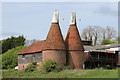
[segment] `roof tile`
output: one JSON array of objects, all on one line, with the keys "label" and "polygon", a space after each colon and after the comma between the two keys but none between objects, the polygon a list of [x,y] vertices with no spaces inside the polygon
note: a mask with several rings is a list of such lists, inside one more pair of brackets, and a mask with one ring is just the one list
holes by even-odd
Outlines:
[{"label": "roof tile", "polygon": [[19,54],[23,54],[30,53],[39,52],[43,50],[44,49],[45,41],[45,40],[41,41],[37,41],[31,45],[29,46],[25,49],[18,53]]},{"label": "roof tile", "polygon": [[65,43],[67,50],[84,50],[81,40],[78,30],[76,25],[70,25],[69,28],[65,41]]}]

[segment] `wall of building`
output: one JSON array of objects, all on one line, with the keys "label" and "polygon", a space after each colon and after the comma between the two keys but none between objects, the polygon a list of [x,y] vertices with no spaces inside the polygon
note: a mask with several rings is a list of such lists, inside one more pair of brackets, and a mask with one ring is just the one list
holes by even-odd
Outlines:
[{"label": "wall of building", "polygon": [[120,52],[118,52],[118,62],[117,66],[120,67]]},{"label": "wall of building", "polygon": [[84,52],[83,51],[75,50],[77,51],[73,50],[75,51],[69,51],[69,63],[72,68],[81,69],[83,68],[84,58]]},{"label": "wall of building", "polygon": [[50,60],[55,60],[61,67],[66,64],[66,51],[64,50],[46,50],[42,52],[43,62],[45,62],[45,60],[52,59]]},{"label": "wall of building", "polygon": [[84,64],[85,64],[85,68],[88,69],[100,68],[101,67],[105,68],[106,66],[106,69],[109,64],[110,68],[116,68],[117,66],[117,60],[118,54],[116,53],[110,53],[102,52],[98,51],[100,52],[96,51],[92,51],[88,52],[87,60],[86,60]]},{"label": "wall of building", "polygon": [[92,46],[92,41],[83,41],[82,39],[82,45],[85,45]]},{"label": "wall of building", "polygon": [[22,70],[27,67],[30,63],[25,63],[27,64],[18,64],[18,71]]},{"label": "wall of building", "polygon": [[25,58],[23,58],[23,54],[19,55],[18,56],[18,70],[22,70],[23,68],[27,68],[25,67],[29,65],[29,63],[36,62],[41,62],[42,60],[42,53],[30,53],[28,54],[24,54]]}]

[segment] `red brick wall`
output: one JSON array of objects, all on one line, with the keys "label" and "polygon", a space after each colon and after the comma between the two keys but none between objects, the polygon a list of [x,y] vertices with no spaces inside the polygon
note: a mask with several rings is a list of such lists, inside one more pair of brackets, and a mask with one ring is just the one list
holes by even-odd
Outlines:
[{"label": "red brick wall", "polygon": [[84,63],[87,59],[88,55],[87,56],[88,52],[84,52]]},{"label": "red brick wall", "polygon": [[18,64],[18,71],[22,70],[27,67],[30,63],[25,63],[27,64]]},{"label": "red brick wall", "polygon": [[42,66],[42,62],[38,62],[36,66],[36,69],[39,70],[40,70],[40,66]]},{"label": "red brick wall", "polygon": [[75,69],[82,69],[83,67],[84,59],[84,55],[83,51],[69,51],[69,62],[71,67]]},{"label": "red brick wall", "polygon": [[[30,63],[25,63],[27,64],[18,64],[18,71],[22,70],[27,67]],[[41,70],[38,68],[42,65],[41,62],[38,62],[36,66],[36,69],[39,70]]]},{"label": "red brick wall", "polygon": [[66,65],[66,51],[62,50],[45,50],[47,51],[43,51],[42,55],[42,59],[44,59],[41,61],[45,62],[45,60],[49,59],[54,60],[62,67],[65,63]]}]

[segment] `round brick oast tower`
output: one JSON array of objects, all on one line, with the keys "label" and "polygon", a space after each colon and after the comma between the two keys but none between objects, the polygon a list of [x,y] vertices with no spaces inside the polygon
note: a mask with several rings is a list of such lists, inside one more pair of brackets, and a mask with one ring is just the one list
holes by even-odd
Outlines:
[{"label": "round brick oast tower", "polygon": [[54,14],[51,27],[47,36],[46,40],[46,44],[45,48],[42,53],[43,58],[43,62],[44,62],[49,59],[51,59],[57,62],[61,67],[66,64],[66,52],[65,43],[63,39],[63,37],[61,33],[60,26],[59,28],[58,15],[58,11],[55,11]]},{"label": "round brick oast tower", "polygon": [[72,15],[69,28],[65,41],[66,49],[67,47],[68,53],[66,54],[69,54],[69,63],[72,68],[78,69],[82,69],[83,68],[84,58],[84,50],[81,40],[78,30],[76,24],[76,14],[74,13],[72,13]]}]

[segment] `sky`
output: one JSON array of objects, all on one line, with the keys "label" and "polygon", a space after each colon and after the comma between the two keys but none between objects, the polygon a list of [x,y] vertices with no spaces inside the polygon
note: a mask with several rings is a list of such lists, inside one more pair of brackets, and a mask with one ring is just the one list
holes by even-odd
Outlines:
[{"label": "sky", "polygon": [[119,2],[119,0],[0,0],[3,2]]},{"label": "sky", "polygon": [[[23,35],[27,38],[25,39],[33,40],[31,39],[41,40],[45,40],[49,31],[51,24],[54,10],[58,10],[59,11],[60,27],[62,32],[63,38],[65,38],[70,24],[70,19],[72,12],[76,12],[77,21],[80,19],[83,21],[76,24],[78,28],[80,34],[81,33],[83,29],[89,26],[93,26],[97,25],[103,27],[109,26],[114,27],[114,29],[118,30],[118,3],[116,2],[3,2],[2,5],[2,38],[0,38],[0,40],[3,39],[7,38],[11,36],[16,36]],[[64,17],[65,21],[61,21]]]}]

